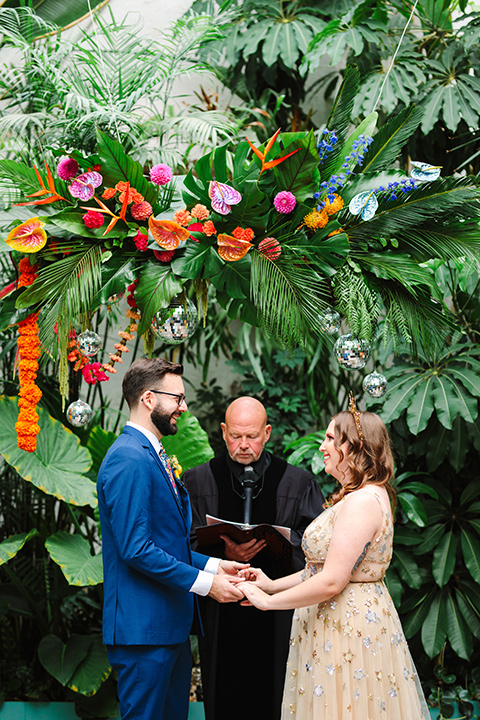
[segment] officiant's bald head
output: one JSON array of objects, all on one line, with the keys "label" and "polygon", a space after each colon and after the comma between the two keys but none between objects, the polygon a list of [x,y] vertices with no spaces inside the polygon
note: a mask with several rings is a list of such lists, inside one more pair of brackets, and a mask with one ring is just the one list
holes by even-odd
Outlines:
[{"label": "officiant's bald head", "polygon": [[221,423],[223,436],[229,454],[232,459],[240,464],[247,465],[258,460],[271,433],[271,427],[267,422],[267,413],[262,403],[252,397],[245,396],[236,399],[228,406],[225,416],[225,422]]}]

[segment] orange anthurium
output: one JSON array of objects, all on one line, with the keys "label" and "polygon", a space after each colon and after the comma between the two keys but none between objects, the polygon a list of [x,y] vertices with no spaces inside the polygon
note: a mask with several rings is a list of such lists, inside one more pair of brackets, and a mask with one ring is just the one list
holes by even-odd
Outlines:
[{"label": "orange anthurium", "polygon": [[43,228],[45,223],[41,222],[37,216],[23,223],[12,230],[6,239],[6,243],[15,250],[25,253],[34,253],[39,251],[46,245],[47,239],[47,235]]},{"label": "orange anthurium", "polygon": [[238,239],[232,236],[224,234],[219,234],[217,239],[219,256],[225,261],[230,262],[237,261],[244,257],[252,246],[252,243],[244,240]]},{"label": "orange anthurium", "polygon": [[266,161],[266,157],[268,153],[273,146],[280,132],[280,127],[274,135],[270,138],[265,147],[265,151],[263,153],[257,148],[246,138],[247,142],[256,156],[261,160],[262,164],[260,175],[266,170],[274,167],[282,162],[292,155],[298,152],[299,148],[279,158],[270,161]]},{"label": "orange anthurium", "polygon": [[154,239],[160,247],[166,250],[174,250],[179,246],[180,242],[187,240],[189,238],[190,234],[188,230],[177,223],[169,220],[154,220],[153,215],[149,217],[148,224],[149,229]]}]

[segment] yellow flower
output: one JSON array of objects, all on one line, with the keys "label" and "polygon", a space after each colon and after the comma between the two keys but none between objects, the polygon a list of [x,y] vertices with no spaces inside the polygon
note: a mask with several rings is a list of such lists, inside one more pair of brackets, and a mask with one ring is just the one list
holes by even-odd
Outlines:
[{"label": "yellow flower", "polygon": [[334,199],[331,203],[327,197],[325,200],[325,205],[324,209],[329,216],[339,211],[343,207],[344,203],[343,199],[339,196],[335,194]]},{"label": "yellow flower", "polygon": [[42,249],[47,244],[47,235],[43,228],[45,223],[41,222],[37,216],[23,223],[12,230],[7,237],[5,241],[8,245],[14,249],[24,253],[35,253]]},{"label": "yellow flower", "polygon": [[304,224],[312,230],[316,230],[324,227],[327,225],[329,218],[327,213],[324,209],[320,212],[315,210],[310,211],[303,219]]},{"label": "yellow flower", "polygon": [[169,459],[170,459],[170,463],[176,478],[180,477],[183,471],[182,467],[179,463],[177,458],[175,455],[171,455]]}]

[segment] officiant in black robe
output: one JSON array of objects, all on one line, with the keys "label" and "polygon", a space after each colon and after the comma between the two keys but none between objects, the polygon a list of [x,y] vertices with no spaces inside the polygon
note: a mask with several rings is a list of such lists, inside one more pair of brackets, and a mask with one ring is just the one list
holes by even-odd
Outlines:
[{"label": "officiant in black robe", "polygon": [[[300,543],[305,529],[322,511],[324,498],[313,475],[264,450],[271,433],[264,406],[254,398],[242,397],[234,401],[227,409],[222,430],[228,453],[186,472],[182,478],[189,492],[193,512],[192,545],[194,549],[216,557],[235,559],[263,569],[270,577],[275,578],[304,568],[304,556]],[[202,597],[201,612],[205,635],[199,637],[200,653],[206,720],[279,720],[290,634],[292,611],[262,612],[254,608],[233,604],[220,606]],[[220,544],[198,548],[194,528],[207,524],[206,515],[240,523],[244,522],[245,500],[245,467],[254,469],[248,477],[254,479],[251,507],[250,524],[271,524],[290,528],[293,547],[292,562],[288,568],[267,549],[263,540],[253,540],[238,545],[225,535]]]}]

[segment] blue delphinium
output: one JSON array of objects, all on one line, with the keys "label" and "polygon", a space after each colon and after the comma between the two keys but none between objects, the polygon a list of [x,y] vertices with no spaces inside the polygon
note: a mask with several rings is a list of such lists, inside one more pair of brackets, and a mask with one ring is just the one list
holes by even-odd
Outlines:
[{"label": "blue delphinium", "polygon": [[[331,176],[329,180],[321,183],[319,192],[314,193],[314,198],[319,199],[326,189],[327,197],[330,202],[333,202],[339,189],[342,188],[349,175],[353,173],[352,167],[356,165],[362,165],[364,157],[373,138],[362,134],[353,142],[351,153],[346,156],[339,173]],[[332,150],[333,146],[338,140],[334,132],[326,129],[322,132],[327,136],[318,144],[320,161],[322,163],[327,153]],[[317,211],[321,211],[325,204],[324,202],[320,202],[317,206]],[[332,142],[332,135],[334,139]]]}]

